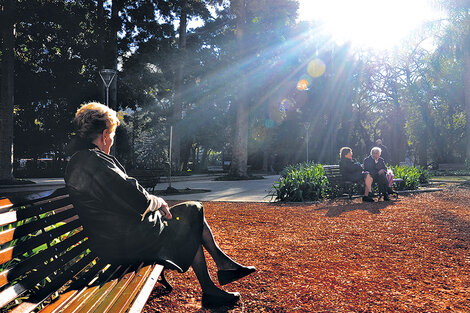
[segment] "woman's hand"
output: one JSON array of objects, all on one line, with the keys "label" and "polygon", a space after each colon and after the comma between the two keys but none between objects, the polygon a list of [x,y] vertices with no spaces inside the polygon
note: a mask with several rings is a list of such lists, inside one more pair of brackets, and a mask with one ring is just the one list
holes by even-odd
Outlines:
[{"label": "woman's hand", "polygon": [[158,209],[162,215],[163,218],[168,219],[166,220],[172,219],[172,215],[170,212],[169,207],[165,200],[161,198],[154,195],[150,195],[150,203],[146,210],[142,215],[142,221],[143,221],[146,215],[150,212],[154,212]]},{"label": "woman's hand", "polygon": [[169,208],[168,204],[161,198],[157,198],[162,201],[161,205],[159,209],[159,210],[162,214],[162,217],[168,220],[172,219],[172,215]]}]

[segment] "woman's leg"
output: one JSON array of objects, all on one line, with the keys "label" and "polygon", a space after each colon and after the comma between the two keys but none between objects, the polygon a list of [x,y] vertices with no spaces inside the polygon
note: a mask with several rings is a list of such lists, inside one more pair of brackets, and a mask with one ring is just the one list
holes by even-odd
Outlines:
[{"label": "woman's leg", "polygon": [[373,180],[370,174],[368,174],[365,179],[365,191],[364,195],[367,197],[372,190],[372,184]]},{"label": "woman's leg", "polygon": [[208,271],[207,266],[202,248],[202,246],[200,246],[197,251],[192,264],[192,267],[200,284],[201,288],[203,292],[202,298],[202,302],[203,306],[211,306],[216,305],[216,306],[233,304],[240,300],[240,294],[237,292],[227,292],[217,287],[212,280]]},{"label": "woman's leg", "polygon": [[238,269],[244,266],[237,263],[224,253],[217,244],[214,239],[213,234],[205,218],[204,219],[204,223],[202,237],[202,243],[204,247],[209,253],[214,260],[217,266],[218,270],[229,270]]},{"label": "woman's leg", "polygon": [[206,262],[202,247],[199,247],[193,260],[192,267],[194,271],[202,289],[204,293],[214,294],[221,293],[226,293],[217,287],[212,280],[208,271]]}]

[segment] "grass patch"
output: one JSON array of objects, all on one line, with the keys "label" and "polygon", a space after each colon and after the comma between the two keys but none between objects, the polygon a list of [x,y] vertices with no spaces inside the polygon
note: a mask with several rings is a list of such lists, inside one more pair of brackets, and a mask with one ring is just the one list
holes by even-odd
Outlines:
[{"label": "grass patch", "polygon": [[442,181],[463,182],[469,180],[470,180],[470,176],[433,176],[431,179],[431,181],[435,180]]}]

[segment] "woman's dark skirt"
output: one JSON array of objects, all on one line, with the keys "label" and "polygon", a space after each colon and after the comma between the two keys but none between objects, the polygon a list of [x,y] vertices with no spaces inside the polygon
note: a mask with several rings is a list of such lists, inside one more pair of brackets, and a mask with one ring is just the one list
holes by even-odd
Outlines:
[{"label": "woman's dark skirt", "polygon": [[[170,210],[172,216],[172,220],[162,220],[164,227],[158,238],[157,242],[148,242],[142,244],[146,246],[140,253],[131,256],[137,261],[141,261],[156,262],[164,265],[168,268],[184,272],[188,270],[194,259],[195,254],[201,245],[204,220],[203,206],[200,202],[189,201],[173,206]],[[149,240],[153,239],[151,234]]]}]

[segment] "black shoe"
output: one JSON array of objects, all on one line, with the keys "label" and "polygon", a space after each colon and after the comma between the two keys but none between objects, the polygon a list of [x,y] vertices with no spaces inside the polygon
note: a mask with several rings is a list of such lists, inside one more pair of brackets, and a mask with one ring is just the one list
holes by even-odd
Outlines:
[{"label": "black shoe", "polygon": [[220,284],[221,285],[225,285],[248,275],[256,271],[256,268],[253,266],[250,266],[246,267],[241,267],[237,269],[231,270],[220,270],[217,272],[218,280]]},{"label": "black shoe", "polygon": [[363,202],[374,202],[374,199],[372,197],[368,196],[363,196],[362,198]]},{"label": "black shoe", "polygon": [[384,198],[383,200],[386,201],[390,201],[390,199],[387,193],[386,195],[385,193]]},{"label": "black shoe", "polygon": [[212,295],[205,293],[202,294],[202,306],[207,307],[214,307],[228,305],[232,305],[236,303],[240,300],[241,296],[238,292],[227,292],[224,294],[216,295]]}]

